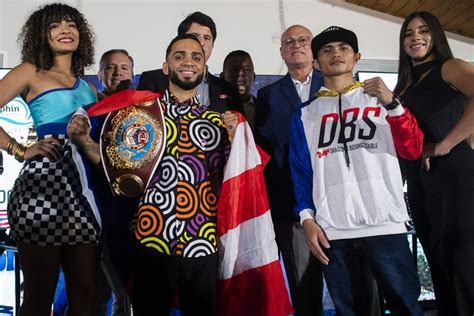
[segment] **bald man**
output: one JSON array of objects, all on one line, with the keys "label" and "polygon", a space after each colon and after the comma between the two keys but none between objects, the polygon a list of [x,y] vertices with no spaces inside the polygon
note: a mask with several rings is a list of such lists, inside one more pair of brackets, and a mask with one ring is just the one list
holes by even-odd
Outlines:
[{"label": "bald man", "polygon": [[284,77],[272,84],[259,90],[257,95],[256,116],[256,140],[272,156],[265,169],[265,177],[277,244],[282,255],[289,284],[292,303],[297,315],[322,315],[322,274],[319,262],[312,256],[304,238],[304,232],[293,210],[295,200],[291,180],[288,159],[288,152],[290,119],[292,111],[303,102],[307,101],[322,85],[322,77],[312,66],[313,58],[310,45],[313,36],[309,29],[300,25],[293,25],[282,34],[281,41],[280,54],[288,69],[288,73]]}]

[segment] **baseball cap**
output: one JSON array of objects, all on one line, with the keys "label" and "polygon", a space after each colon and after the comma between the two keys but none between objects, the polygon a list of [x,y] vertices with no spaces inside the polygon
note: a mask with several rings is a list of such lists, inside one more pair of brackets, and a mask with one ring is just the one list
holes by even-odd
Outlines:
[{"label": "baseball cap", "polygon": [[358,42],[356,34],[352,31],[338,26],[331,26],[324,30],[320,33],[314,37],[311,43],[311,50],[315,59],[320,49],[325,45],[332,42],[342,42],[346,43],[351,46],[355,53],[358,53]]}]

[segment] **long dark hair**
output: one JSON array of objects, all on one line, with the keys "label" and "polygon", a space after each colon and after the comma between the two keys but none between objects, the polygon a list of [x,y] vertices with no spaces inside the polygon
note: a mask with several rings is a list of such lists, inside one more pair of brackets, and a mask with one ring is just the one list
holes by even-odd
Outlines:
[{"label": "long dark hair", "polygon": [[438,19],[431,13],[424,11],[418,11],[410,14],[403,23],[400,31],[399,42],[399,57],[398,80],[397,84],[394,90],[395,93],[399,93],[404,90],[412,78],[412,71],[413,65],[410,57],[406,53],[404,47],[405,34],[409,23],[414,19],[418,17],[424,21],[430,30],[433,44],[432,49],[430,53],[434,55],[434,59],[438,61],[443,62],[449,59],[453,58],[453,56],[443,29]]},{"label": "long dark hair", "polygon": [[93,34],[87,21],[81,13],[76,9],[70,6],[60,3],[53,3],[41,7],[30,15],[23,27],[18,39],[18,42],[22,44],[21,58],[23,62],[28,62],[35,65],[40,70],[48,70],[52,68],[53,64],[53,53],[50,48],[48,41],[49,35],[49,28],[51,23],[60,22],[63,20],[75,22],[79,33],[79,45],[76,51],[73,53],[71,71],[76,75],[83,75],[85,67],[92,65],[94,61],[94,43]]}]

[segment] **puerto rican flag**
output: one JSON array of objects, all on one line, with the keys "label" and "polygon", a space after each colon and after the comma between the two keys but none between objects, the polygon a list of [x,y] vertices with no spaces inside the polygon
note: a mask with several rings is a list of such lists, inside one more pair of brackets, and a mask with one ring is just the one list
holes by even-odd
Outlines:
[{"label": "puerto rican flag", "polygon": [[5,229],[9,228],[9,225],[7,215],[7,211],[5,210],[0,210],[0,229]]},{"label": "puerto rican flag", "polygon": [[285,285],[277,249],[263,175],[263,168],[270,157],[256,146],[249,126],[241,114],[224,174],[224,180],[219,198],[217,228],[220,240],[219,257],[218,310],[216,314],[220,316],[243,315],[250,316],[255,315],[262,316],[266,315],[270,316],[287,315],[293,312]]}]

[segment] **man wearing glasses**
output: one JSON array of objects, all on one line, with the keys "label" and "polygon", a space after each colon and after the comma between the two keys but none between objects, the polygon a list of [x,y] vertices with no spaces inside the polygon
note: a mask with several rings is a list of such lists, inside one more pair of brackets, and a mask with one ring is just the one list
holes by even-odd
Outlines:
[{"label": "man wearing glasses", "polygon": [[288,69],[288,73],[284,77],[270,85],[259,90],[257,95],[256,116],[256,140],[272,156],[265,169],[265,178],[275,231],[277,244],[282,255],[289,284],[292,303],[297,315],[322,315],[322,274],[320,265],[311,254],[304,237],[304,232],[293,211],[295,201],[290,173],[288,158],[290,118],[292,111],[318,91],[322,84],[321,74],[313,68],[310,43],[313,36],[310,30],[300,25],[293,25],[282,34],[281,41],[280,54]]}]

